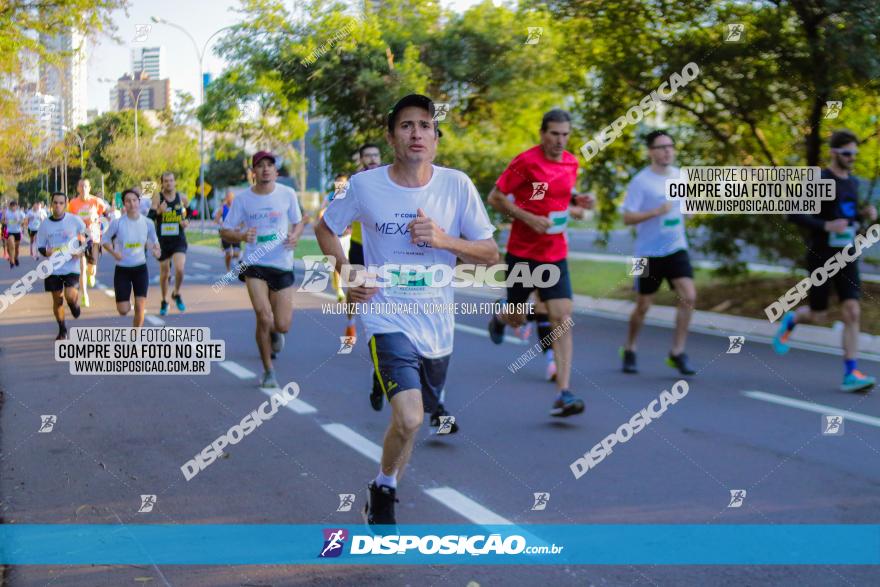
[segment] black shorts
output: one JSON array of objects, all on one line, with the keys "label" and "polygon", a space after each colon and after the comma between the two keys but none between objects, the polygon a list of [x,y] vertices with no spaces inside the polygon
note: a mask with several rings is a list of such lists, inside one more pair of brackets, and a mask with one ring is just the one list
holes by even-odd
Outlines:
[{"label": "black shorts", "polygon": [[[99,243],[95,243],[90,239],[86,241],[86,246],[84,250],[84,254],[88,264],[94,265],[97,264],[97,259],[101,256],[103,251],[103,247]],[[96,245],[98,250],[97,257],[94,254],[94,246],[92,245]]]},{"label": "black shorts", "polygon": [[279,291],[287,288],[293,286],[295,279],[294,270],[284,271],[273,267],[254,265],[250,265],[238,275],[240,281],[246,282],[246,278],[260,279],[267,282],[269,289],[273,291]]},{"label": "black shorts", "polygon": [[148,289],[149,279],[147,264],[131,267],[126,267],[117,265],[114,274],[114,287],[116,303],[121,302],[130,301],[132,290],[134,290],[134,297],[146,297]]},{"label": "black shorts", "polygon": [[7,238],[15,240],[16,242],[20,242],[22,237],[21,233],[9,232]]},{"label": "black shorts", "polygon": [[520,257],[507,253],[504,258],[508,268],[506,275],[510,275],[514,265],[521,263],[528,263],[529,273],[534,274],[537,267],[541,265],[552,265],[558,267],[560,271],[559,279],[555,284],[545,287],[530,287],[518,282],[510,284],[507,288],[507,302],[512,304],[525,303],[528,299],[533,290],[537,289],[538,295],[542,302],[554,299],[573,299],[572,290],[567,263],[566,259],[556,262],[541,262]]},{"label": "black shorts", "polygon": [[33,241],[36,234],[37,234],[37,230],[34,230],[28,229],[28,232],[30,240]]},{"label": "black shorts", "polygon": [[[850,299],[858,300],[861,296],[860,275],[858,260],[841,265],[839,272],[819,286],[812,286],[808,291],[809,306],[811,310],[821,312],[828,309],[832,282],[837,293],[838,298],[841,302]],[[807,252],[807,269],[810,274],[819,267],[823,266],[827,259],[835,255],[837,250],[814,252]]]},{"label": "black shorts", "polygon": [[349,263],[352,265],[358,265],[365,266],[364,259],[363,248],[362,244],[357,242],[351,241],[350,245],[349,254]]},{"label": "black shorts", "polygon": [[664,279],[668,281],[670,288],[674,290],[673,280],[686,277],[693,278],[693,271],[687,250],[680,250],[669,255],[661,257],[647,257],[647,263],[642,275],[635,277],[634,289],[640,294],[645,295],[653,294],[658,291]]},{"label": "black shorts", "polygon": [[160,238],[159,241],[161,254],[158,260],[161,262],[170,259],[175,253],[186,253],[187,249],[187,241],[184,239],[164,239]]},{"label": "black shorts", "polygon": [[232,249],[236,249],[240,250],[241,246],[241,243],[235,242],[236,243],[226,241],[221,239],[221,249],[224,251],[228,251]]},{"label": "black shorts", "polygon": [[80,273],[67,273],[69,274],[51,275],[44,279],[44,287],[46,292],[50,292],[61,291],[65,288],[78,288],[80,279]]},{"label": "black shorts", "polygon": [[420,355],[415,347],[405,334],[398,332],[377,334],[370,339],[370,350],[375,371],[385,396],[389,400],[402,391],[412,389],[421,389],[423,405],[425,413],[432,413],[441,401],[451,355],[434,359],[426,358]]}]

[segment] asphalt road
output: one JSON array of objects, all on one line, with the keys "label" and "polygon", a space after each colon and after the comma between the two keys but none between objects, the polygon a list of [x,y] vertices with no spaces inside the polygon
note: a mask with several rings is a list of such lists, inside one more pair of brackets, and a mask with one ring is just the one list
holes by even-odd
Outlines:
[{"label": "asphalt road", "polygon": [[[518,524],[721,524],[880,523],[880,402],[876,394],[848,395],[835,390],[842,372],[839,356],[794,350],[781,359],[766,345],[748,341],[740,354],[728,354],[726,337],[694,334],[688,351],[699,373],[691,379],[689,395],[578,480],[568,465],[679,379],[663,362],[672,335],[668,329],[646,327],[640,346],[640,376],[620,374],[617,351],[626,327],[619,319],[576,317],[573,389],[587,402],[585,414],[560,421],[548,416],[555,389],[543,380],[543,358],[536,358],[514,375],[507,368],[527,347],[510,343],[494,347],[485,335],[485,316],[460,316],[445,403],[462,428],[456,436],[436,436],[425,422],[411,464],[399,488],[398,522],[409,524],[487,523],[500,519]],[[212,338],[225,340],[227,364],[202,377],[72,376],[53,356],[55,326],[42,284],[0,315],[0,385],[6,398],[0,417],[0,512],[7,523],[141,523],[358,524],[365,485],[376,473],[375,457],[389,414],[371,411],[368,401],[370,364],[365,341],[359,341],[351,355],[337,355],[345,317],[321,314],[328,297],[299,293],[291,332],[276,365],[281,384],[294,381],[301,387],[300,401],[280,412],[190,481],[184,480],[179,467],[268,397],[255,385],[260,366],[252,336],[254,320],[243,284],[236,283],[216,292],[210,288],[223,272],[220,255],[190,250],[184,291],[187,313],[172,311],[162,322],[170,326],[210,326]],[[112,586],[130,584],[190,586],[300,585],[868,585],[880,582],[878,567],[730,566],[437,566],[427,567],[149,566],[20,566],[7,571],[8,586]],[[131,319],[117,317],[112,298],[93,290],[92,303],[75,325],[128,326]],[[821,434],[822,406],[853,412],[863,417],[847,420],[841,437]],[[28,257],[14,272],[0,264],[0,292],[36,264]],[[357,494],[352,512],[336,512],[341,492]],[[158,287],[152,286],[148,304],[151,325],[157,325]],[[98,281],[112,284],[112,258],[102,258]],[[532,512],[533,492],[550,492],[548,508]],[[138,513],[141,494],[157,495],[154,511]],[[58,416],[52,433],[38,433],[43,413]],[[732,489],[748,491],[741,508],[728,508]],[[877,363],[863,362],[862,370],[880,374]],[[488,299],[466,295],[456,301],[482,302]]]}]

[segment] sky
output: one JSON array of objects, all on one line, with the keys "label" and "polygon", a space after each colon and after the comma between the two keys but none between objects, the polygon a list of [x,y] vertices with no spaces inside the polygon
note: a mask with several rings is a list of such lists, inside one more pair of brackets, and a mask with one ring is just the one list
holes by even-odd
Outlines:
[{"label": "sky", "polygon": [[[116,35],[123,41],[120,45],[105,35],[98,38],[89,51],[87,70],[88,78],[88,109],[109,110],[109,93],[118,78],[131,70],[131,48],[137,46],[164,46],[164,75],[171,79],[172,99],[176,90],[189,91],[198,101],[199,95],[198,57],[191,40],[181,30],[165,25],[151,22],[150,16],[163,18],[186,29],[195,39],[201,48],[211,35],[220,28],[239,22],[239,15],[233,10],[241,4],[236,0],[133,0],[127,14],[122,10],[114,12],[113,19],[117,27]],[[212,54],[211,48],[222,33],[213,39],[205,55],[204,70],[216,76],[223,69],[224,61]],[[442,0],[443,5],[461,11],[479,2],[477,0]],[[141,45],[134,44],[143,25],[151,27]],[[100,78],[114,80],[114,83],[100,82]]]}]

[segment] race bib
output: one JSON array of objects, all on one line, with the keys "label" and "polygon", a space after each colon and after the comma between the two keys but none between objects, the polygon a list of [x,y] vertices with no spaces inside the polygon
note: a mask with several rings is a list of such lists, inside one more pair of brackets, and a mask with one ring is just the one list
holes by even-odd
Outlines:
[{"label": "race bib", "polygon": [[395,286],[385,289],[386,296],[411,299],[418,298],[431,298],[440,294],[432,285],[433,281],[431,272],[415,269],[401,268],[403,269],[389,271],[389,276],[393,276],[397,283]]},{"label": "race bib", "polygon": [[176,236],[180,234],[180,225],[177,223],[162,223],[160,229],[160,236]]},{"label": "race bib", "polygon": [[136,242],[134,243],[126,243],[125,246],[126,249],[139,249],[143,247],[143,243]]},{"label": "race bib", "polygon": [[262,243],[274,241],[278,239],[278,233],[269,233],[271,234],[257,235],[256,242],[258,243]]},{"label": "race bib", "polygon": [[849,226],[844,231],[836,233],[829,233],[828,246],[836,248],[842,248],[847,246],[853,242],[855,237],[856,227],[854,226]]},{"label": "race bib", "polygon": [[662,217],[661,228],[662,232],[672,232],[678,229],[681,225],[681,217],[677,214],[670,214]]},{"label": "race bib", "polygon": [[550,212],[548,216],[552,223],[551,227],[547,230],[545,234],[559,234],[564,232],[567,226],[569,216],[568,209],[560,211]]}]

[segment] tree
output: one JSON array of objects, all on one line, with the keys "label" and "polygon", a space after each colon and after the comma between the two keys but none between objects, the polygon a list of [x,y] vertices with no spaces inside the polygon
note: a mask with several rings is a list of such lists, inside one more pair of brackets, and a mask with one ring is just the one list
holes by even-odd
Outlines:
[{"label": "tree", "polygon": [[139,151],[135,149],[134,139],[130,137],[117,137],[106,149],[106,155],[112,168],[118,175],[118,185],[126,187],[140,185],[140,181],[149,180],[159,182],[162,173],[170,171],[175,174],[178,190],[184,193],[195,194],[198,175],[198,157],[195,140],[187,134],[185,129],[177,128],[157,136],[147,143],[141,142]]},{"label": "tree", "polygon": [[[560,16],[559,26],[584,42],[570,45],[570,56],[587,65],[585,83],[572,77],[569,89],[577,98],[577,110],[590,136],[604,128],[689,62],[698,64],[701,75],[664,104],[664,118],[680,145],[679,160],[689,165],[820,165],[827,121],[823,118],[826,101],[843,97],[846,113],[863,112],[867,95],[876,94],[880,72],[880,5],[872,0],[779,0],[750,2],[694,0],[672,4],[661,0],[565,0],[550,2],[550,8]],[[757,246],[767,259],[801,256],[801,234],[781,216],[710,216],[699,221],[708,228],[707,248],[727,261],[731,269],[743,268],[736,263],[746,243]],[[645,125],[627,127],[619,138],[587,164],[587,172],[602,195],[602,225],[608,229],[615,217],[622,183],[647,160],[636,136],[646,130]],[[744,24],[744,42],[732,43],[723,41],[729,23]],[[852,129],[862,136],[873,134],[876,128],[864,126]]]},{"label": "tree", "polygon": [[[363,142],[384,143],[387,112],[400,97],[411,92],[426,93],[439,103],[450,103],[450,111],[441,125],[444,132],[437,163],[462,168],[473,178],[481,192],[486,194],[512,156],[535,143],[542,113],[552,107],[564,105],[560,83],[570,74],[554,55],[564,47],[564,37],[547,35],[540,47],[526,45],[527,27],[522,25],[524,14],[486,1],[461,15],[443,10],[436,4],[396,0],[383,1],[381,10],[353,16],[344,5],[320,0],[307,5],[308,22],[295,23],[280,2],[249,0],[243,3],[243,23],[220,42],[221,51],[233,67],[210,87],[203,120],[215,130],[232,132],[243,127],[241,105],[250,99],[272,107],[278,116],[297,114],[308,103],[310,116],[323,117],[331,123],[324,138],[333,171],[354,171],[352,155]],[[529,10],[527,23],[548,26],[553,17],[544,10]],[[245,131],[277,132],[262,121],[244,127]],[[302,136],[299,130],[277,139],[283,141]],[[259,140],[258,135],[248,135],[248,140]]]},{"label": "tree", "polygon": [[41,35],[54,35],[65,29],[73,29],[87,35],[95,35],[105,32],[112,33],[114,29],[111,17],[113,10],[127,7],[129,0],[4,0],[0,5],[0,77],[7,81],[0,90],[0,175],[0,189],[16,183],[21,179],[39,173],[36,141],[40,134],[33,122],[24,119],[18,110],[18,98],[11,88],[24,81],[24,72],[34,67],[37,62],[58,65],[69,53],[52,53],[42,42]]},{"label": "tree", "polygon": [[247,174],[248,158],[245,151],[230,144],[219,143],[215,145],[215,155],[205,171],[206,182],[214,186],[215,193],[220,188],[237,185],[247,182]]}]

